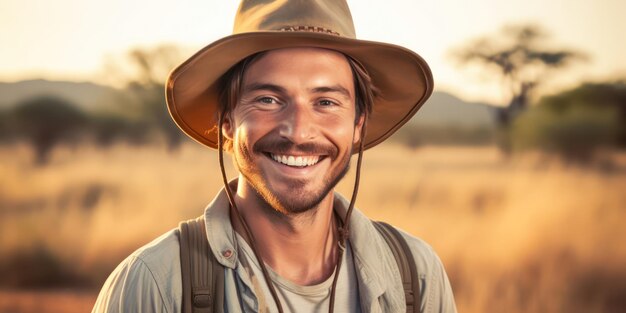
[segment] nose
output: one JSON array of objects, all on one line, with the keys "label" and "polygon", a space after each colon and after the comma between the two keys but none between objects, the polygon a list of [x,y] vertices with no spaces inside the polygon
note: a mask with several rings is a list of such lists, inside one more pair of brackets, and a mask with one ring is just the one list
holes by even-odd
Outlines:
[{"label": "nose", "polygon": [[312,112],[312,108],[299,104],[293,104],[288,106],[282,115],[279,132],[280,136],[286,138],[295,144],[304,143],[317,137],[318,129],[315,120],[314,112]]}]

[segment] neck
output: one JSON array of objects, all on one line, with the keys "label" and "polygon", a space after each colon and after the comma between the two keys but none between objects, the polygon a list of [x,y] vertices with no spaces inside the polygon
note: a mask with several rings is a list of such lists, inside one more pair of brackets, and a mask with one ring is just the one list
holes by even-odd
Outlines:
[{"label": "neck", "polygon": [[[336,262],[337,225],[333,216],[333,193],[331,192],[315,207],[306,212],[295,214],[285,214],[274,209],[261,197],[257,193],[244,178],[240,176],[235,197],[235,202],[240,213],[246,222],[254,238],[255,243],[263,262],[269,266],[280,276],[300,285],[312,285],[322,282],[332,275]],[[231,219],[234,229],[251,245],[251,240],[247,236],[243,227],[231,209]]]}]

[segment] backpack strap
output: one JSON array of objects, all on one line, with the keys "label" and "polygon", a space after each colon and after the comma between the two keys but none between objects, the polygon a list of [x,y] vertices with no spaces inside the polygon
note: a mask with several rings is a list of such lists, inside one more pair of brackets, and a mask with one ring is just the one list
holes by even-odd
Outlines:
[{"label": "backpack strap", "polygon": [[[224,286],[224,268],[217,260],[211,251],[206,234],[204,216],[181,222],[177,231],[179,237],[180,249],[181,271],[183,299],[182,306],[182,313],[200,313],[223,312]],[[401,275],[406,301],[407,313],[419,313],[421,306],[421,294],[416,266],[410,249],[406,241],[396,228],[386,223],[374,220],[374,225],[392,251]]]},{"label": "backpack strap", "polygon": [[187,313],[200,313],[223,312],[224,284],[224,267],[217,261],[210,248],[206,233],[204,216],[181,222],[177,231],[179,237],[183,301],[182,302],[182,312]]},{"label": "backpack strap", "polygon": [[416,313],[420,312],[421,306],[421,293],[419,283],[419,279],[415,262],[410,249],[406,241],[400,232],[392,226],[384,222],[378,221],[374,221],[373,223],[375,227],[382,236],[390,248],[393,254],[399,269],[401,275],[405,296],[407,313]]}]

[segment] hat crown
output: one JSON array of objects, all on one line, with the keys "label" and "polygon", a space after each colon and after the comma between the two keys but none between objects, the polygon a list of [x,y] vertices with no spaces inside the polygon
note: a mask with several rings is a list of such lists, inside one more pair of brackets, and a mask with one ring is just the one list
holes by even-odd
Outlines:
[{"label": "hat crown", "polygon": [[306,31],[323,32],[350,38],[356,38],[353,20],[347,2],[343,0],[243,0],[240,4],[235,20],[233,34],[268,31]]}]

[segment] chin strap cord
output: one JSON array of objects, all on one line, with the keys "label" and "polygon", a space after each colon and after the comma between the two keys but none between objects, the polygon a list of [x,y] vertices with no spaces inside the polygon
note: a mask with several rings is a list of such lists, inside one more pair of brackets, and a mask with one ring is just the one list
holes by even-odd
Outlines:
[{"label": "chin strap cord", "polygon": [[[356,200],[360,180],[360,176],[367,122],[367,113],[364,117],[364,122],[360,132],[360,137],[359,148],[354,186],[352,195],[348,209],[342,225],[338,226],[337,232],[338,238],[337,246],[338,244],[336,265],[330,294],[329,305],[329,313],[333,313],[337,283],[342,263],[343,257],[346,247],[346,243],[349,239],[349,222]],[[250,241],[250,245],[261,268],[265,280],[279,313],[284,313],[282,306],[272,280],[260,255],[257,249],[255,241],[251,231],[242,215],[240,213],[236,205],[232,191],[228,183],[223,160],[223,136],[222,127],[224,116],[223,112],[219,115],[218,128],[218,157],[223,181],[226,193],[230,202],[231,208],[239,221],[243,226],[246,235]]]},{"label": "chin strap cord", "polygon": [[354,186],[350,202],[343,224],[338,229],[338,247],[339,245],[337,262],[330,295],[329,306],[329,313],[334,313],[334,307],[336,288],[344,254],[346,247],[346,243],[349,239],[349,231],[350,219],[357,197],[360,180],[361,167],[363,155],[367,121],[367,114],[364,115],[364,122],[360,134],[359,150],[356,169]]},{"label": "chin strap cord", "polygon": [[265,280],[279,313],[284,313],[282,306],[270,276],[259,253],[252,233],[243,217],[240,213],[236,205],[232,191],[228,183],[223,160],[223,135],[222,128],[224,113],[221,113],[218,123],[218,155],[222,177],[225,188],[231,207],[231,208],[239,221],[243,226],[246,235],[250,241],[250,245],[257,260],[261,268]]}]

